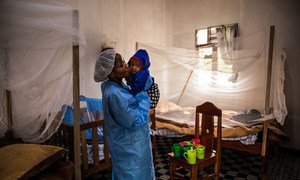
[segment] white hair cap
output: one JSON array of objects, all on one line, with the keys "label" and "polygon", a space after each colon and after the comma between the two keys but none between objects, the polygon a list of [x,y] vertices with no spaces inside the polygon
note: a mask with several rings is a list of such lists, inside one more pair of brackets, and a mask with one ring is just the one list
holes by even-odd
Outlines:
[{"label": "white hair cap", "polygon": [[113,49],[106,49],[100,54],[97,60],[95,65],[94,76],[94,80],[97,82],[101,82],[109,78],[108,77],[108,76],[112,71],[114,67],[115,61],[116,51]]}]

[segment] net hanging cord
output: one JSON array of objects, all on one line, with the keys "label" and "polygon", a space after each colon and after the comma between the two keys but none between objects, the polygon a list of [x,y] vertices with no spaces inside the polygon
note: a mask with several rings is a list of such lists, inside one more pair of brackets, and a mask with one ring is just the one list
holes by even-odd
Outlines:
[{"label": "net hanging cord", "polygon": [[184,93],[187,86],[189,82],[194,70],[191,70],[191,71],[187,80],[183,89],[177,102],[177,106],[178,105],[183,95],[183,93]]}]

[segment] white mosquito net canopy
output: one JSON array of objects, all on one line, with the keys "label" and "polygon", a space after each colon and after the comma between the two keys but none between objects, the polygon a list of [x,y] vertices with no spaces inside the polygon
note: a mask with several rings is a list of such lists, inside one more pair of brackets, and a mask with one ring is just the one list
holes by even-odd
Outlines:
[{"label": "white mosquito net canopy", "polygon": [[14,1],[2,0],[0,3],[0,21],[1,25],[0,34],[1,51],[0,55],[0,80],[1,88],[0,99],[1,103],[0,116],[0,135],[3,136],[8,126],[5,90],[11,91],[12,97],[12,109],[13,131],[15,137],[21,137],[24,141],[35,142],[42,142],[51,136],[56,130],[62,121],[55,118],[62,105],[72,102],[72,46],[77,45],[84,46],[85,42],[84,37],[79,29],[79,22],[78,15],[74,8],[54,1]]},{"label": "white mosquito net canopy", "polygon": [[[220,29],[217,35],[217,41],[218,53],[214,56],[209,56],[206,51],[201,48],[198,50],[189,50],[180,48],[156,46],[156,45],[144,43],[139,43],[137,47],[148,51],[151,63],[151,73],[155,78],[155,80],[159,85],[161,96],[161,101],[168,100],[182,107],[195,107],[207,101],[213,102],[218,107],[224,110],[230,110],[239,111],[251,109],[258,109],[263,115],[265,108],[265,104],[267,77],[267,73],[270,27],[266,27],[255,33],[234,37],[234,33],[230,32],[230,29],[225,30]],[[284,51],[277,40],[275,34],[275,39],[273,60],[271,77],[270,106],[273,110],[274,115],[279,123],[283,125],[287,111],[285,101],[285,96],[283,92],[284,80],[284,67],[285,55]]]}]

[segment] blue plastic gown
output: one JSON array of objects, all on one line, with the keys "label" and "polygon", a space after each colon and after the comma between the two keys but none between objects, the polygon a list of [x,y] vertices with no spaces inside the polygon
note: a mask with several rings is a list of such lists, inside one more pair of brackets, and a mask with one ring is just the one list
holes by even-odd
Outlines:
[{"label": "blue plastic gown", "polygon": [[111,156],[113,166],[112,171],[112,179],[131,180],[152,180],[155,176],[152,156],[149,127],[149,119],[150,99],[146,92],[139,93],[135,96],[129,93],[128,87],[123,83],[124,89],[113,82],[109,81],[106,81],[101,84],[104,117],[105,121],[105,130],[107,141]]}]

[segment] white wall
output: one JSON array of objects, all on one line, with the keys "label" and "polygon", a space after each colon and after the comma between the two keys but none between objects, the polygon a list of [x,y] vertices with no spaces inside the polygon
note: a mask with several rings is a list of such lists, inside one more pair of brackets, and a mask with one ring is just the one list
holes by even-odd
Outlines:
[{"label": "white wall", "polygon": [[223,0],[184,0],[186,1],[178,0],[173,0],[172,3],[172,21],[173,25],[172,32],[172,46],[179,47],[191,49],[195,47],[195,30],[198,29],[205,28],[209,26],[224,24],[228,24],[239,21],[239,8],[240,0],[221,1]]},{"label": "white wall", "polygon": [[209,26],[239,22],[240,34],[254,32],[270,25],[275,25],[276,27],[275,37],[277,41],[281,42],[282,46],[286,49],[287,55],[285,70],[286,81],[285,82],[285,92],[288,111],[288,115],[284,125],[284,130],[291,137],[291,142],[292,143],[285,145],[295,149],[300,149],[300,135],[298,132],[300,128],[300,92],[300,82],[298,76],[300,69],[299,33],[300,31],[300,13],[299,8],[300,3],[296,0],[290,0],[286,1],[278,0],[250,0],[252,1],[244,0],[174,0],[172,3],[172,22],[173,26],[172,30],[172,45],[177,47],[190,48],[194,48],[194,38],[195,30]]},{"label": "white wall", "polygon": [[83,58],[83,62],[80,66],[81,75],[80,84],[81,94],[84,94],[90,97],[99,97],[101,96],[99,84],[94,82],[93,77],[94,65],[101,46],[101,39],[102,35],[107,34],[118,43],[116,50],[127,60],[134,54],[136,42],[144,42],[163,45],[170,44],[171,31],[170,10],[170,4],[169,0],[87,0],[58,0],[61,2],[71,5],[79,10],[80,24],[84,32],[87,46],[85,49],[85,54]]}]

